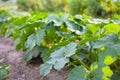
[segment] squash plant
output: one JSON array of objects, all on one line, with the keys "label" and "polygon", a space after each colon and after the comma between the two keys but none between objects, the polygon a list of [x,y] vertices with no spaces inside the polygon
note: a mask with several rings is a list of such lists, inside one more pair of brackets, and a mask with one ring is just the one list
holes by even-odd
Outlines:
[{"label": "squash plant", "polygon": [[[95,19],[89,16],[83,15],[77,15],[73,16],[66,14],[58,15],[54,14],[48,15],[49,14],[33,13],[28,14],[30,15],[24,16],[18,16],[16,17],[12,16],[11,21],[12,19],[12,23],[9,19],[8,22],[13,26],[12,30],[11,35],[15,41],[15,45],[17,50],[23,50],[27,52],[24,56],[24,60],[28,63],[33,58],[39,56],[43,59],[43,63],[40,67],[40,73],[42,76],[46,76],[50,71],[53,68],[59,71],[65,67],[66,66],[72,66],[72,69],[68,75],[67,79],[65,80],[117,80],[119,79],[120,71],[120,55],[119,51],[120,45],[120,25],[119,20],[113,19]],[[8,28],[6,29],[1,29],[0,31],[4,31],[5,32],[11,29],[9,25],[6,24]]]}]

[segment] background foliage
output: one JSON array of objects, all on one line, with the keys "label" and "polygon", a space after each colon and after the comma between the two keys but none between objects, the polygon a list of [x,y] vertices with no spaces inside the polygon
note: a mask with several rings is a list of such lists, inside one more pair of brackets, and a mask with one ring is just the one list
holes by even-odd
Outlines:
[{"label": "background foliage", "polygon": [[83,1],[79,0],[43,0],[45,1],[41,0],[18,0],[17,2],[19,9],[27,11],[34,11],[49,12],[65,12],[73,14],[85,14],[90,15],[96,17],[111,17],[115,14],[120,14],[120,1],[118,0],[81,0]]}]

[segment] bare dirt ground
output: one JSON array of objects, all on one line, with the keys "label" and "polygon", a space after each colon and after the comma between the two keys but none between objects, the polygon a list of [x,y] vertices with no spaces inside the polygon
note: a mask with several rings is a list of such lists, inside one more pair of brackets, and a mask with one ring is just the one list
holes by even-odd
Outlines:
[{"label": "bare dirt ground", "polygon": [[66,76],[68,72],[68,70],[67,69],[61,70],[63,71],[58,72],[54,70],[50,71],[52,72],[46,76],[47,77],[42,78],[39,73],[39,67],[40,63],[34,64],[34,61],[33,64],[29,64],[27,67],[26,65],[22,58],[24,57],[22,56],[26,53],[21,51],[16,51],[14,47],[12,39],[8,38],[7,39],[5,38],[0,38],[0,59],[4,59],[5,60],[1,63],[0,64],[1,65],[9,64],[12,66],[9,68],[10,72],[10,78],[7,80],[65,80]]}]

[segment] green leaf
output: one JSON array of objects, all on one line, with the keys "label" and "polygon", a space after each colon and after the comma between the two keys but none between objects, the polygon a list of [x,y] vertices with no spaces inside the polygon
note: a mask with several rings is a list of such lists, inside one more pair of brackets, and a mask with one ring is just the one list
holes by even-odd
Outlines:
[{"label": "green leaf", "polygon": [[45,34],[44,30],[40,30],[36,31],[36,43],[39,47],[41,43],[42,42],[45,35]]},{"label": "green leaf", "polygon": [[107,24],[111,21],[108,19],[104,20],[100,19],[88,19],[89,23],[98,24],[105,23]]},{"label": "green leaf", "polygon": [[113,73],[109,66],[106,66],[102,68],[103,75],[103,79],[104,79],[108,78],[108,80],[110,79],[107,77],[111,77],[113,74]]},{"label": "green leaf", "polygon": [[65,48],[65,54],[64,52],[65,57],[69,57],[73,55],[74,53],[75,55],[75,53],[77,49],[76,50],[77,44],[75,43],[72,43],[68,44]]},{"label": "green leaf", "polygon": [[68,78],[65,80],[86,80],[86,71],[84,67],[82,66],[78,66],[74,68],[73,68],[68,75]]},{"label": "green leaf", "polygon": [[62,24],[62,20],[61,22],[60,18],[56,15],[53,14],[49,16],[48,19],[48,23],[54,22],[54,26],[61,26]]},{"label": "green leaf", "polygon": [[29,51],[24,55],[24,59],[26,62],[30,61],[33,57],[37,57],[39,54],[41,50],[39,46],[34,47],[31,51]]},{"label": "green leaf", "polygon": [[74,32],[77,30],[79,30],[78,25],[73,22],[70,22],[66,21],[66,24],[68,28],[69,29]]},{"label": "green leaf", "polygon": [[93,49],[96,48],[101,48],[106,46],[109,45],[116,44],[114,43],[118,41],[118,36],[115,34],[109,34],[107,35],[102,38],[101,38],[94,43],[93,48]]},{"label": "green leaf", "polygon": [[51,68],[52,70],[52,65],[50,64],[43,64],[41,65],[40,66],[40,74],[44,76],[48,74],[49,73],[50,73]]},{"label": "green leaf", "polygon": [[[112,64],[117,58],[120,54],[120,44],[112,44],[114,45],[109,45],[105,47],[105,50],[99,53],[98,56],[99,56],[98,59],[98,70],[100,70],[98,75],[103,75],[101,76],[103,80],[104,79],[110,80],[109,79],[113,74],[113,73],[109,66],[108,65]],[[109,58],[109,62],[108,60]],[[111,57],[112,57],[112,58],[111,59]],[[113,58],[115,59],[112,59]]]},{"label": "green leaf", "polygon": [[93,35],[94,35],[98,32],[100,31],[100,27],[99,27],[94,24],[90,24],[92,25],[87,26],[88,32],[89,30],[92,34]]},{"label": "green leaf", "polygon": [[0,66],[0,80],[6,80],[9,76],[9,72],[8,67],[9,69],[10,65],[3,65],[5,66]]},{"label": "green leaf", "polygon": [[36,41],[35,34],[31,34],[28,38],[26,42],[26,47],[29,51],[33,49],[35,47],[36,43],[35,39]]},{"label": "green leaf", "polygon": [[3,69],[1,70],[0,71],[0,80],[5,80],[8,76],[8,71],[4,69]]},{"label": "green leaf", "polygon": [[53,58],[57,59],[60,58],[64,57],[64,53],[65,47],[63,47],[59,49],[54,51],[55,52],[51,53],[50,57]]},{"label": "green leaf", "polygon": [[[100,66],[104,66],[105,64],[104,63],[106,62],[106,65],[114,63],[112,62],[116,60],[115,59],[117,59],[117,58],[120,54],[120,44],[113,44],[115,45],[110,46],[112,45],[108,45],[105,49],[104,51],[100,52],[98,56],[99,56],[99,62],[98,62]],[[113,60],[108,63],[109,62],[105,59],[109,56],[112,56],[110,57],[114,58],[114,60]]]},{"label": "green leaf", "polygon": [[40,46],[41,42],[42,42],[45,35],[45,34],[44,30],[40,30],[36,31],[36,34],[34,33],[30,35],[27,39],[26,43],[26,47],[28,50],[29,51],[33,49],[36,45]]},{"label": "green leaf", "polygon": [[83,20],[83,16],[79,15],[75,15],[75,18],[81,20]]},{"label": "green leaf", "polygon": [[[68,56],[69,57],[75,54],[76,50],[76,48],[77,44],[72,42],[70,43],[64,47],[59,48],[61,49],[56,50],[52,53],[51,54],[50,56],[52,60],[53,59],[55,62],[55,64],[53,64],[55,69],[60,70],[65,66],[65,64],[69,62]],[[50,61],[49,60],[49,62],[50,62]]]},{"label": "green leaf", "polygon": [[110,56],[106,56],[106,58],[104,60],[104,64],[109,65],[116,61],[116,58],[114,58]]},{"label": "green leaf", "polygon": [[115,24],[111,23],[111,24],[106,25],[104,28],[105,33],[104,34],[114,33],[117,34],[120,32],[120,25],[119,24]]},{"label": "green leaf", "polygon": [[67,29],[72,31],[73,32],[74,32],[78,35],[84,34],[86,30],[86,27],[84,25],[76,23],[76,22],[69,21],[65,21],[65,23],[67,27]]},{"label": "green leaf", "polygon": [[116,24],[120,24],[120,20],[113,20],[113,23]]},{"label": "green leaf", "polygon": [[67,21],[70,15],[68,14],[64,14],[61,18],[62,21],[65,22]]},{"label": "green leaf", "polygon": [[90,71],[88,75],[87,74],[87,79],[85,80],[102,80],[102,77],[103,75],[100,69],[95,69],[91,71]]},{"label": "green leaf", "polygon": [[69,62],[69,59],[67,58],[59,58],[61,59],[57,59],[55,65],[54,63],[54,68],[59,71],[60,70],[65,66],[65,64]]},{"label": "green leaf", "polygon": [[[75,54],[76,50],[76,48],[77,44],[73,42],[70,42],[69,44],[58,49],[51,53],[50,57],[48,58],[50,59],[46,61],[45,64],[50,64],[54,66],[54,68],[58,70],[58,71],[62,69],[65,65],[65,64],[69,62],[69,57]],[[47,74],[49,73],[45,73],[42,75]],[[71,50],[69,51],[66,50]]]},{"label": "green leaf", "polygon": [[60,58],[65,57],[69,57],[75,54],[77,45],[78,44],[72,42],[70,43],[64,47],[59,48],[61,49],[56,50],[52,53],[51,53],[50,57],[53,58],[59,59]]},{"label": "green leaf", "polygon": [[117,58],[120,54],[119,51],[120,53],[120,43],[118,39],[118,36],[115,34],[111,34],[107,35],[104,37],[98,40],[98,42],[96,41],[95,45],[97,42],[97,48],[99,48],[104,47],[104,51],[103,49],[100,53],[99,51],[97,64],[96,68],[95,65],[93,69],[92,67],[92,70],[88,76],[89,79],[90,77],[90,80],[93,79],[91,80],[96,80],[96,79],[100,80],[104,79],[102,80],[110,80],[110,78],[113,74],[113,73],[109,66],[107,65],[111,65],[114,61],[115,62]]},{"label": "green leaf", "polygon": [[73,40],[70,39],[66,39],[68,40],[64,40],[54,44],[47,52],[46,54],[46,58],[47,56],[51,56],[49,55],[57,49],[63,46],[65,46],[71,42]]},{"label": "green leaf", "polygon": [[37,20],[33,22],[29,22],[29,21],[26,23],[19,26],[18,29],[23,30],[21,29],[29,28],[27,27],[31,28],[45,24],[44,23],[44,21],[42,20]]}]

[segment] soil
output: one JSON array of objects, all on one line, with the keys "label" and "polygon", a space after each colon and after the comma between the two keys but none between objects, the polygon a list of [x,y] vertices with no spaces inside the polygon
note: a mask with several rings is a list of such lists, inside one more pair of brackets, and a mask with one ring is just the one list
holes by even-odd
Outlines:
[{"label": "soil", "polygon": [[13,42],[11,38],[0,38],[0,59],[4,59],[5,60],[1,63],[0,64],[1,65],[9,64],[12,66],[9,68],[10,72],[10,78],[7,80],[65,80],[66,77],[69,70],[68,69],[64,69],[59,72],[53,69],[52,69],[50,74],[49,74],[45,77],[44,78],[40,76],[39,71],[39,66],[41,63],[41,59],[39,62],[39,59],[34,59],[31,64],[27,65],[26,64],[23,60],[23,55],[24,57],[25,52],[21,51],[17,51],[15,50]]}]

